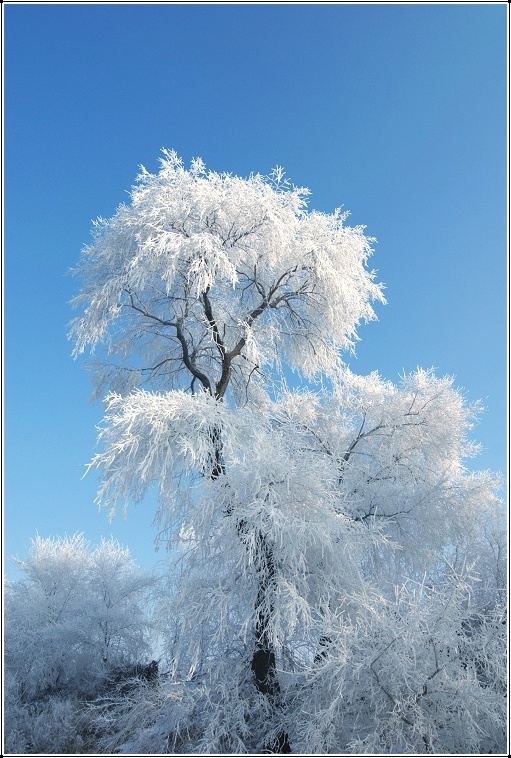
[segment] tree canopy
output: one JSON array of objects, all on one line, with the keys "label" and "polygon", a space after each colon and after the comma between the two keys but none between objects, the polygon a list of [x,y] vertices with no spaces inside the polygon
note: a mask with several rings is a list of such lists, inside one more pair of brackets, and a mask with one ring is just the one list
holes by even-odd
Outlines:
[{"label": "tree canopy", "polygon": [[200,387],[220,399],[229,388],[239,404],[246,402],[248,387],[265,390],[283,370],[284,363],[308,379],[322,375],[334,378],[339,366],[339,350],[353,348],[359,321],[375,318],[371,300],[383,300],[382,291],[365,265],[371,252],[371,239],[365,236],[362,227],[345,227],[346,214],[309,212],[306,206],[308,190],[291,186],[278,168],[268,178],[255,173],[247,179],[206,170],[201,160],[195,160],[187,171],[175,153],[165,151],[160,170],[155,176],[142,169],[128,205],[121,205],[112,219],[96,221],[93,244],[85,248],[76,272],[83,280],[83,287],[73,304],[84,307],[84,313],[73,322],[71,332],[77,354],[102,342],[108,354],[119,356],[123,362],[96,374],[98,382],[124,394],[143,383],[159,390]]}]

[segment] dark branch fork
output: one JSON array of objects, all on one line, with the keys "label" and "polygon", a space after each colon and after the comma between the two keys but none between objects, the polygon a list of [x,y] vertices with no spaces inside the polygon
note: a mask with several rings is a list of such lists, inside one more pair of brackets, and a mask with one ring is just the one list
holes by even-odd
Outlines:
[{"label": "dark branch fork", "polygon": [[[192,376],[192,382],[198,380],[205,390],[219,399],[223,398],[228,387],[231,375],[233,359],[241,355],[247,340],[246,331],[231,350],[227,349],[225,342],[225,326],[222,335],[215,317],[209,295],[210,286],[200,295],[205,317],[220,359],[220,377],[214,388],[209,377],[198,366],[194,359],[194,351],[190,352],[190,347],[184,333],[184,318],[165,319],[149,311],[137,296],[139,303],[135,302],[135,296],[131,290],[125,289],[129,302],[123,304],[164,329],[173,327],[176,331],[176,337],[180,344],[183,363]],[[247,287],[254,285],[263,300],[249,312],[245,322],[245,330],[250,329],[254,322],[268,309],[275,309],[284,303],[289,309],[292,317],[303,320],[291,305],[292,300],[313,294],[313,288],[308,290],[309,282],[304,282],[294,290],[277,292],[289,282],[292,276],[299,271],[299,265],[282,273],[274,284],[266,291],[257,277],[257,268],[254,264],[253,281],[246,275],[249,280]],[[247,232],[240,236],[246,236]]]}]

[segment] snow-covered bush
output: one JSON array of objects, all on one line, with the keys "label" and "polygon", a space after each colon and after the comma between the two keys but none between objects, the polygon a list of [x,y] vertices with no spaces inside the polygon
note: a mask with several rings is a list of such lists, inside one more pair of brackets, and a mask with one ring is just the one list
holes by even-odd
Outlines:
[{"label": "snow-covered bush", "polygon": [[459,575],[450,571],[439,586],[433,587],[411,582],[396,589],[393,601],[373,593],[350,599],[357,613],[348,610],[330,616],[327,624],[329,645],[326,653],[309,666],[304,682],[289,699],[289,719],[293,721],[296,752],[333,753],[338,751],[368,754],[408,754],[427,753],[468,754],[501,752],[506,736],[506,627],[503,607],[483,615],[472,606],[470,599],[473,582],[466,571]]},{"label": "snow-covered bush", "polygon": [[113,540],[105,540],[91,550],[82,534],[67,538],[35,538],[26,560],[15,560],[24,577],[5,585],[6,738],[9,744],[26,746],[21,752],[69,752],[71,743],[79,748],[75,719],[80,699],[94,697],[102,688],[114,668],[145,659],[150,656],[149,592],[156,582],[138,569],[128,551]]}]

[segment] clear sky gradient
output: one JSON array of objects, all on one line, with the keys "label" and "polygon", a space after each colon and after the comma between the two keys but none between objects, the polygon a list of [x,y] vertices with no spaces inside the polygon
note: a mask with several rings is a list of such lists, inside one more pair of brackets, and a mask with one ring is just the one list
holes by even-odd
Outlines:
[{"label": "clear sky gradient", "polygon": [[150,569],[162,555],[154,553],[153,503],[147,502],[110,522],[94,504],[97,479],[81,475],[95,450],[96,426],[103,408],[87,403],[91,385],[83,361],[72,361],[66,327],[73,314],[68,304],[79,283],[65,274],[90,238],[91,219],[111,216],[133,183],[139,164],[156,171],[161,147],[174,148],[186,161],[200,155],[211,169],[245,175],[282,165],[294,184],[311,187],[310,207],[329,212],[340,206],[351,211],[350,223],[367,225],[366,233],[379,239],[371,263],[386,286],[387,306],[377,306],[379,321],[361,327],[357,356],[349,360],[352,370],[362,374],[375,370],[392,381],[419,366],[454,376],[470,400],[482,399],[487,411],[473,434],[484,450],[470,466],[504,471],[506,462],[506,3],[460,4],[110,4],[4,4],[5,66],[5,352],[5,555],[23,555],[36,532],[43,536],[83,533],[93,542],[111,534],[129,546],[140,563]]}]

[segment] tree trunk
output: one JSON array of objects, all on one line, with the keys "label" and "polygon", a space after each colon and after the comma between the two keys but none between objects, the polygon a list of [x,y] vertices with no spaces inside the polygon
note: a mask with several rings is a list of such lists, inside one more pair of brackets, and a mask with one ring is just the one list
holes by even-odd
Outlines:
[{"label": "tree trunk", "polygon": [[[256,604],[258,611],[255,632],[255,645],[251,663],[251,668],[254,675],[257,690],[268,698],[274,710],[278,709],[279,705],[280,687],[276,671],[275,651],[270,639],[269,630],[271,619],[274,612],[274,603],[272,598],[275,587],[275,568],[272,550],[264,534],[260,531],[257,536],[258,556],[257,566],[258,572],[258,590]],[[214,480],[225,474],[225,467],[222,452],[221,434],[219,428],[213,428],[211,438],[213,451],[209,476]],[[266,744],[263,749],[263,753],[292,753],[286,732],[280,732],[275,738]],[[245,522],[241,521],[237,525],[238,533],[242,539],[245,526]]]},{"label": "tree trunk", "polygon": [[[269,634],[270,621],[274,611],[274,605],[273,598],[275,582],[275,569],[272,550],[263,534],[259,532],[257,540],[259,551],[259,581],[256,605],[258,612],[255,633],[255,646],[251,664],[257,690],[268,698],[275,711],[279,706],[280,687],[276,671],[276,665],[275,652]],[[280,732],[273,740],[265,744],[263,753],[292,753],[286,732]]]}]

